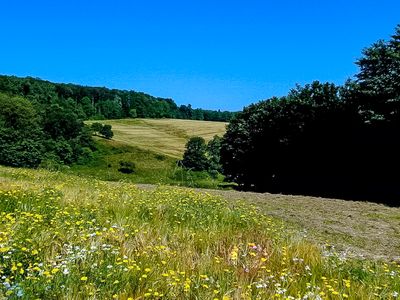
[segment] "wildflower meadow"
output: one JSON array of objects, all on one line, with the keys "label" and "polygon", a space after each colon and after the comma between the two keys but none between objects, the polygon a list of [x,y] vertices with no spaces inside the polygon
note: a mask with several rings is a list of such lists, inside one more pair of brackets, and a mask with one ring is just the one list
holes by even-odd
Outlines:
[{"label": "wildflower meadow", "polygon": [[48,171],[17,169],[0,167],[0,299],[220,299],[396,299],[400,290],[400,265],[394,262],[350,259],[337,254],[331,246],[313,244],[281,221],[262,214],[256,207],[244,202],[229,202],[221,198],[190,190],[161,186],[153,190],[141,190],[129,183],[106,182]]}]

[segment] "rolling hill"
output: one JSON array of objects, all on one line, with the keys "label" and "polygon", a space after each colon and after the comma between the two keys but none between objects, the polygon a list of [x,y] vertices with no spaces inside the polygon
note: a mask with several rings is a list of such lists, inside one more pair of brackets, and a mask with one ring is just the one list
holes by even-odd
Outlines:
[{"label": "rolling hill", "polygon": [[[226,123],[222,122],[190,120],[174,119],[121,119],[117,120],[104,120],[98,122],[111,125],[114,133],[113,140],[120,143],[130,146],[137,147],[144,150],[148,150],[175,158],[180,159],[183,154],[187,140],[192,136],[201,136],[207,141],[213,138],[214,135],[222,136],[225,132]],[[86,121],[90,124],[97,121]]]},{"label": "rolling hill", "polygon": [[[87,124],[98,122],[111,125],[114,135],[111,140],[95,137],[96,144],[98,149],[90,160],[73,165],[64,171],[74,174],[95,177],[102,180],[113,181],[121,180],[140,183],[182,185],[192,187],[215,188],[223,182],[223,176],[212,177],[206,172],[194,172],[177,167],[177,161],[182,158],[186,143],[190,136],[202,136],[207,142],[215,135],[223,136],[225,129],[226,123],[222,122],[169,119],[121,119],[117,120],[86,121]],[[119,172],[120,165],[125,162],[134,163],[134,173],[126,174]]]}]

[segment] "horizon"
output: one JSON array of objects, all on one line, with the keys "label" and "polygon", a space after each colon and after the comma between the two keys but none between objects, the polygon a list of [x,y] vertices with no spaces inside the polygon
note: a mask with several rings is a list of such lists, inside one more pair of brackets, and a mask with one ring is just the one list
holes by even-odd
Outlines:
[{"label": "horizon", "polygon": [[342,0],[331,3],[285,1],[280,3],[266,3],[262,1],[254,1],[244,4],[239,1],[204,1],[200,3],[150,1],[145,3],[121,1],[112,4],[107,1],[81,3],[75,0],[62,4],[46,1],[5,3],[1,13],[0,23],[5,30],[3,40],[7,42],[0,50],[0,73],[11,76],[40,78],[52,82],[104,87],[112,89],[132,90],[164,98],[172,98],[178,105],[189,104],[196,108],[237,111],[253,103],[276,96],[284,96],[297,84],[303,85],[313,81],[330,82],[340,85],[357,73],[356,59],[362,56],[362,50],[380,39],[388,39],[400,21],[396,12],[400,11],[400,2],[391,0],[378,3],[358,0],[348,3]]}]

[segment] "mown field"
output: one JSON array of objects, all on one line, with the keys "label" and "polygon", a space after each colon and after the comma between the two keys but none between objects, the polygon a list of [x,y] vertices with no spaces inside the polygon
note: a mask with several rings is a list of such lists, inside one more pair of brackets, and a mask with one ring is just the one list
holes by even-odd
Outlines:
[{"label": "mown field", "polygon": [[303,196],[283,195],[277,194],[214,190],[208,190],[207,192],[232,200],[245,200],[258,207],[265,214],[282,220],[298,229],[308,239],[321,244],[327,243],[333,246],[344,255],[362,258],[363,257],[375,259],[395,260],[400,263],[400,208],[364,201],[354,201]]},{"label": "mown field", "polygon": [[[113,141],[123,143],[129,146],[137,147],[143,150],[147,150],[164,155],[180,159],[183,154],[187,140],[192,136],[201,136],[207,141],[213,138],[214,135],[223,136],[227,123],[220,122],[188,120],[170,119],[123,119],[119,120],[102,120],[98,122],[111,125],[114,133]],[[97,121],[86,121],[90,124]]]},{"label": "mown field", "polygon": [[3,298],[14,299],[258,299],[396,299],[400,290],[400,265],[395,262],[347,258],[330,246],[311,243],[298,231],[278,218],[268,216],[256,206],[240,200],[226,200],[218,196],[186,189],[167,187],[143,190],[130,183],[104,181],[42,170],[29,170],[0,167],[0,205],[1,211],[0,234],[0,266],[1,278],[0,293]]}]

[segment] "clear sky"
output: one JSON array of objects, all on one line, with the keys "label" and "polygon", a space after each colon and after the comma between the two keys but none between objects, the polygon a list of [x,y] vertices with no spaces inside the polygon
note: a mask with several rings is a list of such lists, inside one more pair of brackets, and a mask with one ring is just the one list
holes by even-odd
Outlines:
[{"label": "clear sky", "polygon": [[156,96],[173,98],[178,104],[191,103],[193,107],[229,110],[238,110],[251,103],[274,96],[284,96],[296,83],[303,84],[316,80],[333,82],[340,84],[357,72],[355,61],[360,55],[362,49],[379,39],[387,39],[394,31],[396,24],[400,23],[400,0],[338,0],[322,1],[300,0],[248,1],[222,0],[180,1],[124,0],[104,1],[100,0],[36,1],[2,0],[0,4],[0,74],[39,77],[50,81],[142,91]]}]

